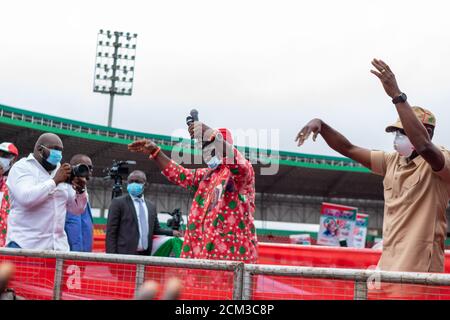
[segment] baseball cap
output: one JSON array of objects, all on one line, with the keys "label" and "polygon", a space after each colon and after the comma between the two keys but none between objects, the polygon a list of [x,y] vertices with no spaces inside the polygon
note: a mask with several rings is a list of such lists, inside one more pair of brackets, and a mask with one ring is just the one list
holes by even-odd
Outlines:
[{"label": "baseball cap", "polygon": [[0,144],[0,151],[1,151],[12,154],[16,157],[20,154],[19,153],[17,147],[12,143],[6,142],[4,142]]},{"label": "baseball cap", "polygon": [[[430,111],[421,107],[415,106],[411,108],[413,109],[413,111],[421,123],[425,125],[429,125],[435,127],[436,123],[436,119],[433,113]],[[398,129],[404,129],[399,117],[399,119],[395,123],[387,127],[386,128],[386,132],[392,132],[397,130]]]},{"label": "baseball cap", "polygon": [[233,138],[231,132],[226,128],[221,128],[217,129],[222,135],[223,136],[225,141],[232,145],[233,143]]}]

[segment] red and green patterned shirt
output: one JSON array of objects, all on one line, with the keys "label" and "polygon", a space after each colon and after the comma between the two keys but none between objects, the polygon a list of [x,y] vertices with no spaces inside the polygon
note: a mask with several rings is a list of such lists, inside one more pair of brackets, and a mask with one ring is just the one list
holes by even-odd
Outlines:
[{"label": "red and green patterned shirt", "polygon": [[233,164],[221,164],[215,171],[208,168],[194,169],[186,169],[172,160],[162,172],[171,182],[195,192],[194,198],[189,215],[181,256],[183,258],[188,258],[241,261],[248,263],[257,263],[257,239],[254,223],[255,201],[255,182],[254,171],[251,163],[242,156],[238,150],[234,149],[234,159]]},{"label": "red and green patterned shirt", "polygon": [[0,177],[0,206],[1,204],[0,211],[0,247],[4,247],[6,245],[7,221],[10,209],[10,203],[8,194],[8,190],[6,184],[6,177]]}]

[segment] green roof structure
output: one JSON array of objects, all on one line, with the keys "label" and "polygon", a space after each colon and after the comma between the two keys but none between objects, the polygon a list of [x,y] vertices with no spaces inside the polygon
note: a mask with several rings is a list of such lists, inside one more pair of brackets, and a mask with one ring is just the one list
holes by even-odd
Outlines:
[{"label": "green roof structure", "polygon": [[[0,104],[0,124],[2,129],[0,135],[1,141],[8,141],[16,143],[22,156],[31,151],[37,136],[43,132],[51,132],[62,136],[65,147],[65,154],[86,153],[95,161],[96,174],[103,175],[100,171],[108,167],[113,159],[120,160],[135,160],[141,163],[148,160],[143,156],[129,153],[125,145],[137,139],[144,138],[152,139],[167,153],[176,151],[194,155],[199,153],[192,140],[169,136],[114,128],[58,117],[8,106]],[[372,185],[381,182],[368,169],[348,158],[308,154],[274,150],[259,149],[242,146],[236,146],[254,165],[256,174],[256,180],[257,191],[262,192],[274,193],[309,194],[323,196],[334,196],[349,197],[353,196],[374,199],[382,199],[381,189]],[[263,176],[256,172],[258,168],[274,164],[279,165],[280,169],[277,175],[271,176]],[[160,175],[155,166],[142,164],[137,166],[153,176],[155,183],[166,183],[156,175]],[[348,194],[340,192],[346,189]]]}]

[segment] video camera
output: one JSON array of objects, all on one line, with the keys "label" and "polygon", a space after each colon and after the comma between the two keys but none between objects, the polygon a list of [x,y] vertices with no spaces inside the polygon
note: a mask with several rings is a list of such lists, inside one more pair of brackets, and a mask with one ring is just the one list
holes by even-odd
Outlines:
[{"label": "video camera", "polygon": [[129,173],[129,168],[125,166],[128,165],[135,165],[136,161],[127,160],[125,161],[119,161],[113,160],[113,165],[109,168],[104,169],[104,173],[105,171],[107,175],[105,178],[109,178],[114,179],[118,176],[128,175]]},{"label": "video camera", "polygon": [[118,197],[122,195],[122,184],[123,176],[129,174],[129,169],[126,165],[135,165],[137,161],[127,160],[123,161],[119,161],[113,160],[113,164],[110,168],[106,168],[103,172],[107,174],[103,179],[114,179],[114,184],[112,192],[112,199]]},{"label": "video camera", "polygon": [[167,226],[173,230],[175,230],[179,231],[181,227],[181,226],[184,222],[180,208],[176,208],[173,212],[162,212],[160,213],[169,214],[172,218],[168,220],[167,221]]}]

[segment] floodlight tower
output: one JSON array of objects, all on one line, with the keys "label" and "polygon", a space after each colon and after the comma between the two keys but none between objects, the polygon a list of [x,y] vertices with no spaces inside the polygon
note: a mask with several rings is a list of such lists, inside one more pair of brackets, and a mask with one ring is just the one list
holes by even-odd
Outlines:
[{"label": "floodlight tower", "polygon": [[110,95],[108,121],[108,126],[111,127],[112,123],[114,103],[114,95],[126,95],[130,96],[132,93],[135,68],[136,48],[137,34],[133,34],[115,31],[108,31],[100,30],[98,34],[96,56],[93,91],[96,92]]}]

